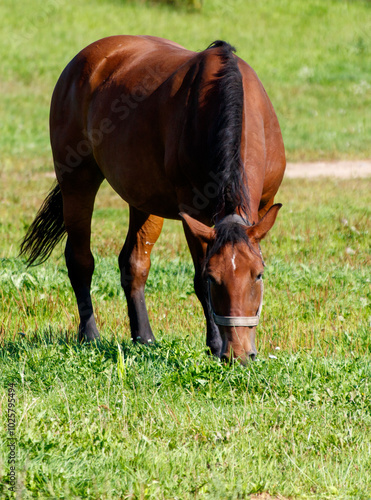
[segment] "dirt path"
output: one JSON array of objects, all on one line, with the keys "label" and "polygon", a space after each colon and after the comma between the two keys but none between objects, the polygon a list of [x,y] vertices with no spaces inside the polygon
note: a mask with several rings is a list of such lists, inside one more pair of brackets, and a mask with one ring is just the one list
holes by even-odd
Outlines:
[{"label": "dirt path", "polygon": [[[364,178],[371,177],[371,159],[369,160],[364,160],[344,161],[346,160],[336,161],[304,162],[300,163],[287,163],[285,174],[285,177],[290,178],[306,178],[329,177],[344,179],[359,178]],[[55,175],[53,171],[42,174],[46,177],[55,178]]]},{"label": "dirt path", "polygon": [[371,160],[356,160],[354,161],[329,161],[305,163],[288,163],[286,168],[285,177],[290,178],[306,178],[329,177],[334,177],[344,179],[371,177]]}]

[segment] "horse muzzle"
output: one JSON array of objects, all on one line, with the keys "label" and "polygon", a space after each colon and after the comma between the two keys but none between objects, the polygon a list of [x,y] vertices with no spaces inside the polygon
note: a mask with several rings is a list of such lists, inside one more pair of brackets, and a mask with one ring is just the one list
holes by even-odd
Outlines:
[{"label": "horse muzzle", "polygon": [[220,332],[223,342],[221,358],[230,361],[238,360],[240,362],[245,365],[250,361],[254,361],[257,354],[257,350],[255,344],[255,334],[256,336],[255,328],[242,327],[219,327]]}]

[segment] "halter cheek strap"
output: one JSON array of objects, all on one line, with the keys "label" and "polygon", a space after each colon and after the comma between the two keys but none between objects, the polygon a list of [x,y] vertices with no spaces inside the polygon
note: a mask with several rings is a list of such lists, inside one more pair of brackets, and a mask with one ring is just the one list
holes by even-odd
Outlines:
[{"label": "halter cheek strap", "polygon": [[210,281],[208,286],[209,296],[209,301],[215,323],[220,326],[241,327],[253,327],[259,325],[260,315],[262,310],[264,289],[263,280],[260,280],[261,286],[261,297],[259,307],[256,316],[250,316],[246,317],[242,316],[224,316],[218,315],[214,312],[211,300],[210,287]]}]

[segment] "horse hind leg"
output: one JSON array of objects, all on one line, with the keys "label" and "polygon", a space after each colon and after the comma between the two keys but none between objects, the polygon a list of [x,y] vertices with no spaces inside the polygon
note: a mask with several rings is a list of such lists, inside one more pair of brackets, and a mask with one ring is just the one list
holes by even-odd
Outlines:
[{"label": "horse hind leg", "polygon": [[127,301],[131,332],[132,338],[134,342],[149,343],[155,341],[149,322],[148,314],[145,302],[144,290],[150,267],[150,256],[153,246],[156,242],[161,232],[163,224],[163,218],[146,214],[130,206],[130,216],[129,229],[125,243],[119,257],[119,265],[121,273],[121,283],[125,293]]},{"label": "horse hind leg", "polygon": [[89,341],[100,338],[95,320],[90,292],[92,276],[94,269],[94,259],[90,248],[91,226],[91,221],[96,194],[104,177],[93,159],[87,159],[71,172],[64,176],[60,184],[63,200],[63,214],[65,227],[68,235],[65,251],[65,257],[70,281],[76,297],[80,319],[78,338],[80,342],[84,340]]}]

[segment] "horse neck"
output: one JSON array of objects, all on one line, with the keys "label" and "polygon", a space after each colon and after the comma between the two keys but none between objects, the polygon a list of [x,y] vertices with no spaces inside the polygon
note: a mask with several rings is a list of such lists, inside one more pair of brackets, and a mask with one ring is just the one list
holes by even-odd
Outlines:
[{"label": "horse neck", "polygon": [[[184,173],[194,187],[206,196],[209,196],[215,215],[219,213],[243,212],[248,205],[247,185],[243,173],[243,163],[239,161],[242,126],[243,92],[242,85],[242,78],[236,63],[226,82],[222,81],[223,77],[215,78],[223,69],[220,58],[209,52],[198,58],[197,65],[190,69],[193,77],[187,97],[187,102],[184,108],[184,124],[180,144],[180,156]],[[223,190],[213,197],[212,194],[216,186],[223,186]]]}]

